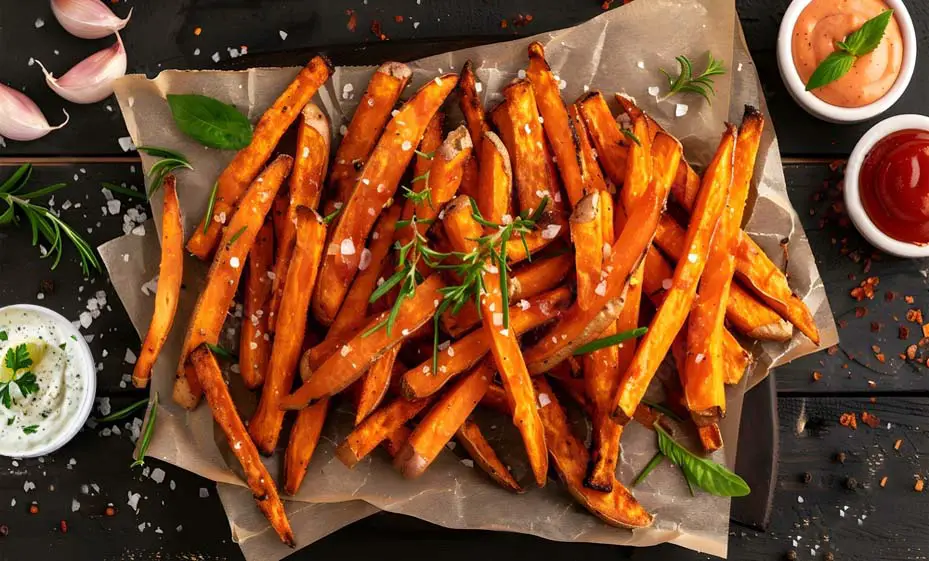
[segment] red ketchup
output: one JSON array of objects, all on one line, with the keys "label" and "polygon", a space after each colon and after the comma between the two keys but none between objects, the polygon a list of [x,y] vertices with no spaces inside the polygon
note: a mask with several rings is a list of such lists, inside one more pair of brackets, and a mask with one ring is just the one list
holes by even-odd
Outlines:
[{"label": "red ketchup", "polygon": [[859,176],[859,191],[865,211],[877,228],[887,235],[899,241],[922,245],[929,243],[929,131],[909,129],[892,133],[878,142],[865,157]]}]

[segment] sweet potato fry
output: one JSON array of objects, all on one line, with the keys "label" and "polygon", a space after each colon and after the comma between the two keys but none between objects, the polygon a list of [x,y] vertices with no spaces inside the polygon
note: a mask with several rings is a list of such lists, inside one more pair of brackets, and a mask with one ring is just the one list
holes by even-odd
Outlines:
[{"label": "sweet potato fry", "polygon": [[[644,117],[647,123],[648,139],[653,140],[658,132],[664,131],[656,122],[635,105],[633,98],[621,93],[615,93],[614,97],[620,106],[624,114],[627,116],[630,123],[640,117]],[[672,194],[674,188],[672,185]],[[631,147],[631,144],[626,145]],[[684,167],[690,168],[685,165]]]},{"label": "sweet potato fry", "polygon": [[323,399],[300,411],[291,430],[290,436],[284,459],[284,492],[290,495],[296,494],[306,474],[309,463],[317,446],[325,420],[329,403],[328,399]]},{"label": "sweet potato fry", "polygon": [[272,204],[272,208],[270,212],[274,230],[274,239],[279,241],[284,238],[284,230],[286,226],[286,221],[288,220],[287,213],[289,206],[289,195],[286,188],[280,189]]},{"label": "sweet potato fry", "polygon": [[296,233],[296,209],[302,206],[315,210],[318,206],[329,160],[330,140],[330,131],[328,119],[315,104],[309,103],[304,108],[298,126],[297,144],[294,167],[289,180],[289,191],[290,197],[286,219],[283,224],[281,236],[278,240],[278,249],[274,267],[272,299],[269,306],[268,325],[271,331],[274,331],[277,313],[283,293],[284,282],[287,277],[287,267],[292,258]]},{"label": "sweet potato fry", "polygon": [[486,122],[483,106],[480,96],[479,83],[473,69],[473,63],[468,59],[462,69],[458,86],[460,108],[464,116],[467,127],[475,147],[479,147],[484,133],[489,132],[489,127]]},{"label": "sweet potato fry", "polygon": [[484,395],[493,378],[494,370],[491,364],[485,362],[460,379],[434,403],[430,410],[419,423],[395,459],[394,465],[404,477],[412,479],[422,475],[471,414]]},{"label": "sweet potato fry", "polygon": [[260,401],[249,423],[249,432],[258,449],[269,456],[275,450],[284,418],[284,412],[279,405],[279,401],[291,389],[305,335],[310,295],[316,279],[318,267],[326,237],[326,228],[319,216],[311,209],[301,206],[296,209],[296,222],[297,237],[292,259],[288,267],[280,309],[279,330],[275,337],[270,361]]},{"label": "sweet potato fry", "polygon": [[398,111],[388,124],[360,174],[357,186],[337,217],[330,236],[331,244],[337,251],[325,254],[319,275],[319,282],[313,296],[312,308],[317,320],[326,325],[331,324],[358,269],[361,251],[355,249],[363,247],[376,218],[396,192],[401,177],[414,154],[413,149],[422,137],[429,121],[457,82],[457,75],[445,75],[428,82]]},{"label": "sweet potato fry", "polygon": [[206,285],[199,296],[189,323],[178,366],[173,395],[175,402],[188,409],[194,409],[199,402],[201,391],[196,377],[185,376],[185,367],[187,355],[202,342],[216,344],[228,311],[238,287],[242,269],[278,190],[291,169],[292,157],[280,155],[270,164],[251,185],[242,199],[238,209],[228,223],[208,274]]},{"label": "sweet potato fry", "polygon": [[133,371],[132,382],[136,388],[145,388],[148,384],[154,364],[158,357],[170,331],[174,321],[183,278],[183,246],[184,240],[183,223],[177,196],[176,179],[172,173],[164,178],[163,187],[164,199],[163,206],[161,252],[159,268],[159,279],[155,297],[155,305],[149,328]]},{"label": "sweet potato fry", "polygon": [[552,150],[560,176],[572,208],[578,204],[587,191],[582,179],[579,158],[580,147],[577,142],[577,134],[573,129],[564,103],[561,97],[559,85],[545,59],[544,48],[540,42],[534,42],[528,46],[529,65],[526,72],[527,78],[531,82],[539,112],[543,120],[543,128]]},{"label": "sweet potato fry", "polygon": [[475,200],[482,215],[490,221],[499,223],[503,216],[511,213],[511,198],[513,181],[510,157],[505,145],[495,133],[486,130],[483,136],[483,141],[478,146],[479,168],[480,172]]},{"label": "sweet potato fry", "polygon": [[576,201],[570,219],[570,227],[571,237],[575,252],[575,265],[577,280],[577,304],[581,309],[586,311],[592,303],[595,292],[600,284],[600,280],[603,261],[603,248],[604,240],[600,207],[601,193],[593,192]]},{"label": "sweet potato fry", "polygon": [[396,360],[400,349],[399,345],[390,350],[377,360],[365,374],[360,382],[358,401],[356,409],[355,426],[359,425],[366,417],[380,405],[390,386]]},{"label": "sweet potato fry", "polygon": [[272,282],[271,278],[274,255],[274,232],[272,222],[266,220],[258,234],[247,261],[248,272],[245,280],[244,315],[240,332],[239,358],[240,372],[246,387],[254,390],[264,383],[265,370],[270,360],[271,342],[268,332],[269,299],[271,294]]},{"label": "sweet potato fry", "polygon": [[405,64],[397,62],[386,62],[377,68],[368,84],[336,153],[329,179],[329,196],[323,213],[327,216],[336,210],[337,206],[345,204],[355,187],[356,175],[364,166],[383,130],[402,92],[412,74],[411,69]]},{"label": "sweet potato fry", "polygon": [[[489,339],[489,346],[513,411],[513,422],[520,431],[537,484],[543,487],[547,481],[548,459],[544,437],[544,433],[532,395],[530,376],[525,364],[515,330],[505,320],[504,313],[495,313],[495,310],[505,310],[505,305],[501,291],[499,273],[485,265],[482,275],[486,292],[480,299],[484,330]],[[465,253],[474,250],[477,244],[475,240],[483,234],[483,228],[474,218],[469,202],[464,197],[460,197],[447,207],[443,222],[444,228],[454,250]]]},{"label": "sweet potato fry", "polygon": [[404,425],[402,425],[388,436],[383,442],[384,448],[391,457],[396,457],[411,434],[413,432]]},{"label": "sweet potato fry", "polygon": [[292,394],[282,399],[280,406],[284,409],[300,409],[318,399],[339,393],[357,380],[380,357],[396,345],[400,344],[432,318],[443,297],[440,290],[444,285],[439,276],[434,274],[417,286],[413,296],[403,300],[396,320],[391,329],[385,328],[389,312],[383,312],[369,319],[362,331],[344,344],[339,351],[328,358],[315,371],[311,371],[306,353],[300,366],[304,384]]},{"label": "sweet potato fry", "polygon": [[[437,111],[429,121],[418,146],[418,152],[413,161],[413,170],[412,191],[421,192],[425,187],[428,175],[433,163],[432,157],[443,141],[442,133],[444,125],[445,116],[442,111]],[[404,205],[404,215],[408,214],[406,208],[408,205],[412,209],[413,201],[407,200]]]},{"label": "sweet potato fry", "polygon": [[724,362],[722,356],[722,342],[725,314],[734,272],[734,259],[731,248],[741,223],[748,194],[763,123],[761,114],[752,109],[746,112],[738,137],[734,159],[734,168],[728,202],[711,242],[706,268],[700,280],[698,291],[687,323],[686,352],[683,367],[679,372],[687,407],[699,428],[702,442],[715,448],[704,448],[711,453],[722,445],[721,438],[710,438],[713,431],[709,425],[716,425],[726,411]]},{"label": "sweet potato fry", "polygon": [[627,150],[625,145],[628,141],[622,133],[614,120],[604,97],[600,92],[592,91],[581,97],[576,103],[577,107],[598,155],[597,160],[608,178],[619,187],[625,181],[626,171]]},{"label": "sweet potato fry", "polygon": [[494,481],[504,488],[519,494],[523,493],[524,491],[487,441],[477,424],[470,420],[466,420],[456,432],[456,439],[476,464]]},{"label": "sweet potato fry", "polygon": [[692,221],[687,231],[687,258],[680,261],[676,267],[671,286],[650,325],[648,332],[641,341],[631,364],[624,374],[615,395],[613,418],[625,425],[632,417],[660,363],[670,349],[672,342],[683,326],[696,294],[697,284],[705,266],[711,240],[725,206],[732,178],[732,169],[736,138],[735,127],[729,126],[723,136],[716,154],[707,169]]},{"label": "sweet potato fry", "polygon": [[568,113],[571,125],[575,131],[580,155],[579,160],[581,179],[586,193],[606,191],[607,186],[595,152],[586,126],[576,104],[568,106]]},{"label": "sweet potato fry", "polygon": [[230,449],[236,457],[243,469],[247,483],[261,510],[284,543],[291,547],[295,546],[294,536],[272,477],[263,464],[257,450],[248,436],[246,429],[237,411],[219,367],[206,343],[199,345],[190,355],[190,363],[198,379],[198,387],[202,387],[215,420],[226,436]]},{"label": "sweet potato fry", "polygon": [[524,353],[530,372],[535,374],[544,372],[571,355],[575,349],[599,336],[609,324],[614,323],[622,309],[624,296],[632,274],[643,259],[652,240],[659,216],[664,208],[674,171],[677,167],[681,156],[681,147],[672,137],[666,137],[668,141],[656,142],[652,153],[656,160],[654,178],[646,191],[633,208],[630,219],[611,248],[609,256],[604,263],[604,270],[609,272],[604,281],[605,285],[602,294],[595,294],[595,298],[588,310],[582,310],[576,305],[569,309],[541,340]]},{"label": "sweet potato fry", "polygon": [[496,411],[507,415],[511,413],[507,402],[505,389],[501,386],[495,383],[490,385],[484,397],[481,402],[481,404]]},{"label": "sweet potato fry", "polygon": [[539,412],[544,426],[550,454],[557,472],[573,497],[591,512],[609,524],[625,528],[641,528],[651,525],[653,518],[619,481],[614,481],[610,492],[604,493],[586,488],[583,482],[588,461],[588,454],[582,441],[573,434],[564,411],[544,377],[535,377],[533,381],[539,405]]},{"label": "sweet potato fry", "polygon": [[351,469],[369,454],[383,441],[390,439],[431,402],[431,399],[409,400],[402,398],[398,398],[369,415],[361,424],[356,427],[336,449],[336,455],[342,463]]},{"label": "sweet potato fry", "polygon": [[332,65],[325,57],[315,56],[300,72],[295,79],[262,116],[254,128],[252,140],[248,147],[240,150],[218,178],[215,202],[212,213],[200,223],[187,244],[187,249],[201,259],[206,260],[216,248],[224,222],[223,218],[232,214],[238,201],[266,163],[283,135],[317,91],[331,77]]}]

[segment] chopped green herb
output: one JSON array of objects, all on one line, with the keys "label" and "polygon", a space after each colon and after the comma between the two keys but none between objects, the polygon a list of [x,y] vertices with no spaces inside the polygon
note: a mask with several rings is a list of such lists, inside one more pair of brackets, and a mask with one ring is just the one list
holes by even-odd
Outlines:
[{"label": "chopped green herb", "polygon": [[330,224],[341,212],[343,207],[341,206],[337,208],[331,213],[323,218],[323,224]]},{"label": "chopped green herb", "polygon": [[157,416],[159,396],[156,391],[152,397],[147,421],[143,429],[141,439],[138,448],[137,459],[132,463],[130,467],[143,466],[145,465],[144,459],[152,439],[155,427]]},{"label": "chopped green herb", "polygon": [[227,246],[230,246],[236,242],[241,236],[243,234],[247,231],[247,226],[242,226],[237,232],[232,235],[227,244]]},{"label": "chopped green herb", "polygon": [[113,192],[125,195],[131,197],[140,199],[145,200],[147,199],[146,195],[142,192],[131,189],[118,185],[108,182],[103,182],[102,185],[105,188]]},{"label": "chopped green herb", "polygon": [[22,428],[23,432],[28,435],[36,433],[38,429],[38,425],[30,425]]},{"label": "chopped green herb", "polygon": [[642,336],[647,332],[647,328],[643,327],[626,331],[592,341],[576,349],[573,354],[576,356],[586,354],[601,349],[617,345],[624,341]]},{"label": "chopped green herb", "polygon": [[208,348],[217,356],[226,360],[235,362],[239,359],[235,354],[224,348],[218,345],[207,343]]},{"label": "chopped green herb", "polygon": [[697,456],[675,441],[667,431],[656,423],[654,428],[658,437],[658,445],[662,454],[681,469],[684,474],[689,486],[699,488],[713,495],[727,497],[735,497],[744,496],[750,493],[750,488],[743,479],[723,466],[708,459]]},{"label": "chopped green herb", "polygon": [[622,128],[621,131],[624,135],[636,144],[636,145],[641,146],[641,142],[639,138],[635,134],[631,129]]},{"label": "chopped green herb", "polygon": [[203,221],[204,222],[203,233],[206,234],[213,219],[213,212],[218,191],[218,179],[212,187]]},{"label": "chopped green herb", "polygon": [[650,473],[661,464],[665,457],[659,450],[655,454],[643,469],[635,478],[632,483],[632,486],[635,487],[647,478]]},{"label": "chopped green herb", "polygon": [[128,417],[138,410],[145,407],[149,401],[147,398],[138,401],[122,409],[101,418],[96,419],[96,422],[103,423],[121,420]]},{"label": "chopped green herb", "polygon": [[722,61],[715,59],[711,53],[707,51],[707,65],[705,70],[698,75],[694,76],[693,64],[687,56],[681,55],[676,58],[680,68],[679,76],[674,78],[662,68],[661,71],[667,78],[669,85],[669,91],[658,100],[665,100],[678,93],[695,93],[700,95],[710,102],[711,95],[715,95],[712,76],[725,74],[726,71]]},{"label": "chopped green herb", "polygon": [[7,341],[8,339],[8,335],[6,331],[0,331],[0,341]]}]

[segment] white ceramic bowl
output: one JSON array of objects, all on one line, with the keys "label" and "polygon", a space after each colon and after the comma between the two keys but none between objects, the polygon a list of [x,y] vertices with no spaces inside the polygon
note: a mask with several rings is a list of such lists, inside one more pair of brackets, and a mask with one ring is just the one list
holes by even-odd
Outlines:
[{"label": "white ceramic bowl", "polygon": [[894,10],[894,16],[900,28],[903,39],[903,55],[901,71],[896,81],[887,94],[871,104],[855,108],[838,107],[825,102],[806,90],[793,61],[792,48],[792,34],[797,21],[802,11],[810,4],[811,0],[793,0],[786,11],[780,26],[777,41],[777,56],[779,71],[788,91],[795,101],[810,114],[825,121],[837,123],[854,123],[864,121],[880,115],[898,101],[910,83],[915,68],[918,45],[913,22],[903,0],[885,0],[889,7]]},{"label": "white ceramic bowl", "polygon": [[43,445],[27,454],[20,454],[16,457],[29,458],[43,456],[54,452],[60,449],[74,438],[86,422],[94,406],[96,387],[96,369],[92,353],[82,334],[68,319],[53,310],[40,306],[28,304],[18,304],[0,308],[0,312],[12,310],[24,310],[45,316],[62,330],[69,337],[73,336],[78,349],[78,363],[77,367],[81,369],[86,381],[84,392],[81,398],[81,405],[77,413],[63,429],[60,433]]},{"label": "white ceramic bowl", "polygon": [[890,134],[902,130],[913,129],[929,131],[929,117],[921,115],[905,114],[885,119],[874,126],[860,139],[849,158],[845,173],[844,190],[845,205],[850,218],[861,234],[873,245],[883,251],[900,257],[917,258],[929,257],[929,245],[920,245],[899,241],[889,236],[878,229],[865,210],[860,197],[859,182],[860,171],[864,160],[875,144]]}]

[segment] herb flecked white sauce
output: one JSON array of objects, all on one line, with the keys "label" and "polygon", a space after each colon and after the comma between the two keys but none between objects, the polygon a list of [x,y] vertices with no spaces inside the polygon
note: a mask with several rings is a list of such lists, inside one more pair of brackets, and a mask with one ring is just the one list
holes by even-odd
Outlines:
[{"label": "herb flecked white sauce", "polygon": [[60,435],[79,412],[87,383],[86,374],[80,370],[78,342],[51,319],[34,311],[18,309],[0,312],[0,455],[12,456],[26,455],[50,442]]}]

